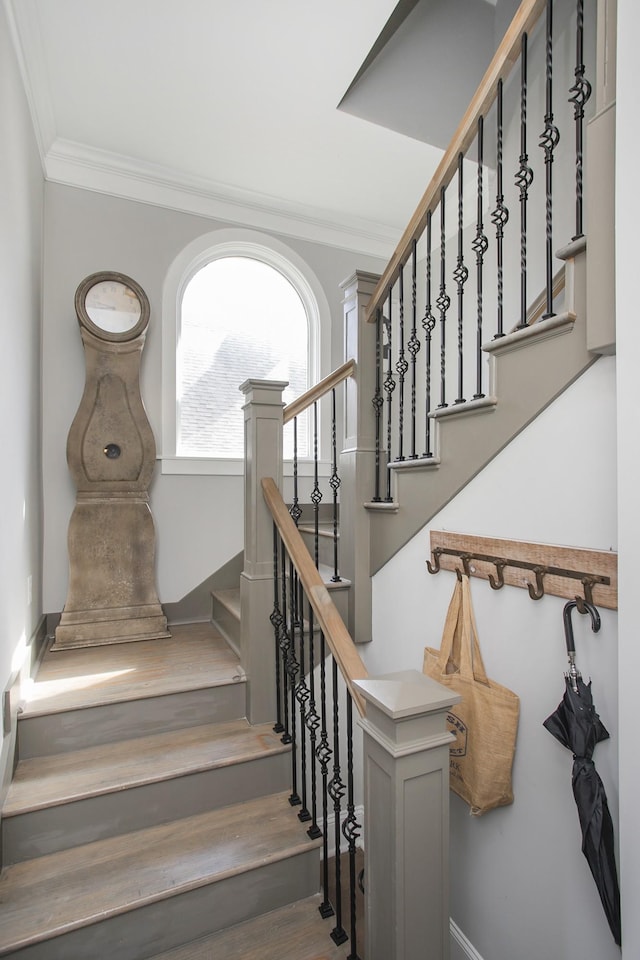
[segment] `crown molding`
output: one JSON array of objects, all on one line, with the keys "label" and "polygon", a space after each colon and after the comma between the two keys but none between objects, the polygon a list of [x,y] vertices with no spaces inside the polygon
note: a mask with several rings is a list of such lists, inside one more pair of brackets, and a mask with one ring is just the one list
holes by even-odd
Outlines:
[{"label": "crown molding", "polygon": [[56,136],[54,112],[49,92],[50,86],[47,75],[37,6],[34,0],[3,0],[10,32],[32,120],[34,131],[43,169],[46,176],[46,159],[47,153]]},{"label": "crown molding", "polygon": [[400,237],[401,230],[356,217],[333,218],[321,209],[196,177],[182,174],[172,169],[59,138],[52,143],[45,157],[45,175],[47,180],[96,192],[172,209],[232,224],[260,229],[387,259],[391,256]]}]

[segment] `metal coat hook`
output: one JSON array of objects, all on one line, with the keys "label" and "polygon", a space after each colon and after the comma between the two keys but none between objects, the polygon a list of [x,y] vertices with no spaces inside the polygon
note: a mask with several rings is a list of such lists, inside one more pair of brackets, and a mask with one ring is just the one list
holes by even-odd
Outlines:
[{"label": "metal coat hook", "polygon": [[531,600],[540,600],[544,595],[544,583],[543,579],[547,571],[547,567],[537,566],[532,568],[535,575],[536,582],[535,587],[532,583],[527,583],[527,587]]},{"label": "metal coat hook", "polygon": [[496,569],[496,574],[495,578],[490,572],[488,576],[489,583],[492,589],[496,590],[500,589],[505,585],[504,574],[504,569],[508,564],[507,560],[499,559],[494,561]]},{"label": "metal coat hook", "polygon": [[432,556],[433,562],[427,559],[427,569],[430,574],[437,574],[441,570],[440,563],[440,557],[442,552],[441,548],[435,548],[432,552]]},{"label": "metal coat hook", "polygon": [[596,634],[601,628],[601,619],[599,613],[592,603],[581,598],[576,598],[565,605],[563,611],[563,619],[566,645],[569,663],[570,667],[568,673],[574,693],[578,693],[577,679],[581,676],[575,665],[575,644],[571,617],[572,609],[577,608],[580,614],[590,614],[592,630]]}]

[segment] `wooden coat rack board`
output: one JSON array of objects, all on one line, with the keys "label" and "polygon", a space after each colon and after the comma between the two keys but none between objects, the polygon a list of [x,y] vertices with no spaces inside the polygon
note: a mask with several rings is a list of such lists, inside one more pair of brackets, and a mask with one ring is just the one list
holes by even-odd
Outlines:
[{"label": "wooden coat rack board", "polygon": [[546,594],[568,599],[582,597],[603,608],[617,609],[617,553],[613,552],[484,537],[432,530],[430,535],[431,557],[427,563],[430,574],[442,570],[466,572],[472,576],[487,580],[496,589],[503,584],[528,589],[532,599],[540,599]]}]

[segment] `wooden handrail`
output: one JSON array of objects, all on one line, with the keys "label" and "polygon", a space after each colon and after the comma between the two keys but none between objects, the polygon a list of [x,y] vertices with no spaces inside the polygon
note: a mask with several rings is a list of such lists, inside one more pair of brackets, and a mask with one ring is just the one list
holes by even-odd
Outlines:
[{"label": "wooden handrail", "polygon": [[388,294],[389,288],[398,278],[402,265],[408,260],[414,240],[418,240],[425,228],[429,211],[433,212],[439,202],[441,188],[449,184],[457,170],[459,153],[465,154],[476,136],[478,118],[486,115],[497,94],[498,81],[506,78],[519,57],[523,33],[530,33],[546,6],[546,0],[523,0],[510,25],[468,107],[444,155],[379,282],[366,309],[366,322],[373,322],[376,312]]},{"label": "wooden handrail", "polygon": [[335,370],[285,407],[283,413],[283,424],[287,423],[297,416],[344,380],[353,375],[356,368],[355,360],[351,359]]},{"label": "wooden handrail", "polygon": [[360,692],[354,687],[353,680],[368,678],[368,672],[341,617],[330,596],[283,500],[275,481],[271,478],[263,478],[261,482],[265,500],[302,584],[305,593],[313,609],[317,622],[340,669],[348,689],[361,716],[365,716],[365,704]]}]

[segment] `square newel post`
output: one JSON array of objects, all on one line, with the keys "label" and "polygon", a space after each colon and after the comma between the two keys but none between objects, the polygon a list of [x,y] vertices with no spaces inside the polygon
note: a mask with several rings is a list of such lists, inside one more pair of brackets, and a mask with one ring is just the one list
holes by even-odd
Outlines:
[{"label": "square newel post", "polygon": [[371,640],[371,589],[369,559],[369,518],[362,505],[372,499],[374,487],[375,451],[375,412],[372,402],[375,391],[376,351],[376,325],[365,321],[365,312],[379,279],[377,275],[359,271],[342,283],[344,315],[344,361],[356,360],[356,373],[346,381],[344,413],[344,447],[340,455],[340,574],[352,583],[347,628],[356,642],[367,642]]},{"label": "square newel post", "polygon": [[449,960],[449,745],[453,738],[446,725],[447,711],[462,698],[417,670],[410,670],[355,682],[366,702],[366,717],[358,720],[364,732],[364,785],[366,872],[365,876],[367,960]]},{"label": "square newel post", "polygon": [[269,619],[273,609],[273,521],[263,498],[261,479],[272,476],[278,487],[282,487],[282,467],[283,391],[288,384],[284,382],[248,379],[239,388],[244,395],[245,442],[244,513],[244,566],[240,586],[241,612],[240,645],[241,662],[248,679],[248,717],[251,723],[269,722],[276,718],[275,661],[273,628]]}]

